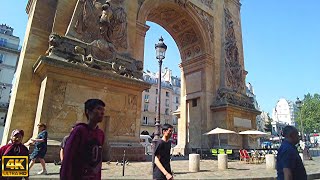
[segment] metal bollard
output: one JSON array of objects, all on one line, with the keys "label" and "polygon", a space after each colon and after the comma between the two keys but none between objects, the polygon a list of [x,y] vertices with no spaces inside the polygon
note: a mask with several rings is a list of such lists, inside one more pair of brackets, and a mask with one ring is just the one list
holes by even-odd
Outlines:
[{"label": "metal bollard", "polygon": [[125,151],[124,149],[123,160],[122,159],[123,166],[123,170],[122,174],[124,177],[125,171],[125,163],[126,165],[125,158]]}]

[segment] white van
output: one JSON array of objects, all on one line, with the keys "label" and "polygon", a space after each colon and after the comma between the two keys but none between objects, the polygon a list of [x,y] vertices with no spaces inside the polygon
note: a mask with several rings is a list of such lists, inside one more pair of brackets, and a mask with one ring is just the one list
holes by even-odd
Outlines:
[{"label": "white van", "polygon": [[140,143],[144,148],[145,146],[145,154],[152,154],[152,138],[148,135],[140,135]]}]

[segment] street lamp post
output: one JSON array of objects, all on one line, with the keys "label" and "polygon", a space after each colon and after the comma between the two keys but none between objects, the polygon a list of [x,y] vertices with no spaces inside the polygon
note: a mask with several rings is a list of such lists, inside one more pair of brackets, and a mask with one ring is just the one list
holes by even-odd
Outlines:
[{"label": "street lamp post", "polygon": [[152,168],[153,170],[155,154],[156,144],[157,142],[160,138],[160,119],[161,101],[161,81],[162,63],[163,59],[165,59],[165,53],[167,49],[167,47],[163,41],[164,40],[162,37],[158,40],[160,41],[156,44],[155,45],[156,55],[156,59],[158,59],[159,66],[158,81],[158,96],[157,109],[157,113],[155,125],[155,129],[153,141],[153,147],[152,164]]},{"label": "street lamp post", "polygon": [[300,124],[301,128],[300,128],[302,140],[304,143],[304,135],[303,128],[302,113],[302,109],[301,111],[302,107],[302,100],[301,102],[299,98],[297,98],[296,102],[295,102],[297,107],[300,111],[300,122],[301,120]]}]

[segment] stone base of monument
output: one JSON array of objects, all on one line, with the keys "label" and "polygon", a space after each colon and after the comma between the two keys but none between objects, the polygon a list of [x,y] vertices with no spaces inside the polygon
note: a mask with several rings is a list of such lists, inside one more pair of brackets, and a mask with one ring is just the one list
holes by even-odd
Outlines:
[{"label": "stone base of monument", "polygon": [[[218,127],[223,127],[229,130],[235,130],[235,128],[243,130],[250,129],[254,128],[255,124],[255,117],[261,113],[253,108],[245,107],[240,108],[240,104],[238,105],[234,105],[230,103],[222,101],[221,103],[210,107],[213,112],[214,121]],[[258,143],[256,143],[256,139],[245,136],[240,136],[236,134],[220,134],[220,145],[228,149],[247,148],[255,147],[253,146]],[[214,140],[212,146],[219,144],[218,136],[213,136]],[[239,98],[236,94],[229,95],[235,99],[240,98],[246,99],[245,95],[241,95]],[[223,125],[226,124],[227,126]]]},{"label": "stone base of monument", "polygon": [[[69,134],[72,126],[78,122],[86,123],[87,119],[84,112],[84,102],[89,99],[94,98],[100,99],[106,103],[104,118],[98,125],[105,135],[103,150],[103,160],[122,160],[123,156],[123,150],[126,150],[126,160],[133,161],[145,161],[145,149],[139,143],[139,135],[141,112],[141,92],[151,86],[140,79],[125,77],[111,71],[102,71],[74,63],[70,63],[60,58],[41,56],[34,66],[34,78],[39,82],[40,88],[37,112],[35,116],[35,124],[42,123],[47,123],[48,138],[62,140],[65,135]],[[46,160],[51,163],[54,160],[59,160],[59,155],[60,143],[52,143],[48,141],[48,154]],[[40,132],[34,131],[33,138]]]}]

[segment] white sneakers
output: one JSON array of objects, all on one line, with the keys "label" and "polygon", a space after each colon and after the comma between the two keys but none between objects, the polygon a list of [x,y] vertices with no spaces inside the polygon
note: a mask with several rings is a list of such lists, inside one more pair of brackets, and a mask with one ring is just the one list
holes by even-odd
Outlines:
[{"label": "white sneakers", "polygon": [[39,175],[47,175],[47,173],[48,175],[47,170],[43,170],[36,173]]}]

